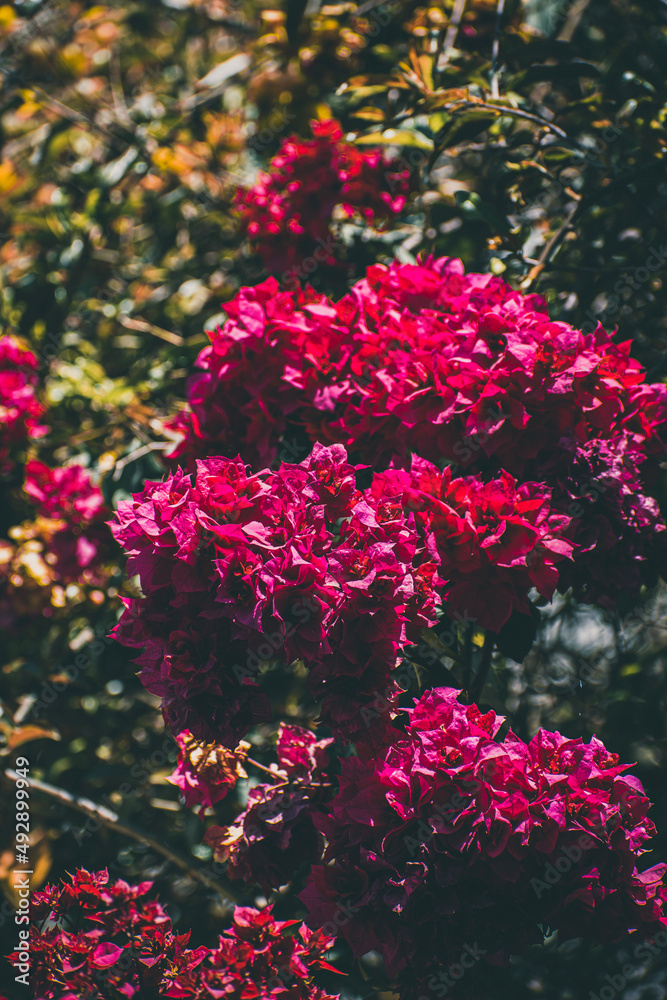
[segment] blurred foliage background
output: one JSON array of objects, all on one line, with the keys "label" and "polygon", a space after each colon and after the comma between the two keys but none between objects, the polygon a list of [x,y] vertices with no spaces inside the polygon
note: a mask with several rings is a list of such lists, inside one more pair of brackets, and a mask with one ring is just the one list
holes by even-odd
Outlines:
[{"label": "blurred foliage background", "polygon": [[[382,234],[341,223],[337,236],[359,275],[369,257],[411,261],[421,252],[461,257],[470,270],[492,270],[520,289],[544,294],[554,315],[586,329],[615,326],[656,381],[667,374],[667,216],[666,129],[667,3],[663,0],[446,0],[428,6],[409,0],[350,2],[231,0],[138,0],[121,4],[28,0],[0,7],[0,332],[18,335],[36,354],[50,434],[28,450],[55,467],[74,459],[89,467],[110,505],[161,474],[160,453],[172,444],[165,424],[182,403],[194,360],[236,289],[266,276],[240,234],[232,200],[292,133],[308,136],[310,119],[335,117],[358,143],[384,146],[413,173],[415,194],[400,218]],[[49,547],[21,490],[20,466],[0,483],[3,543],[8,550],[0,590],[7,601],[30,595],[0,638],[0,727],[5,767],[27,752],[35,778],[103,805],[180,856],[181,866],[136,835],[101,825],[52,795],[32,793],[34,887],[82,864],[131,879],[154,878],[179,930],[192,929],[194,942],[213,943],[235,897],[249,903],[259,898],[229,882],[201,842],[204,826],[165,780],[176,758],[176,745],[164,729],[156,701],[142,689],[124,650],[105,637],[117,618],[121,594],[131,591],[116,552],[108,558],[103,589],[76,588],[56,600],[42,556]],[[667,597],[661,589],[618,617],[576,606],[566,595],[544,610],[537,644],[525,662],[499,661],[484,697],[526,738],[544,724],[572,736],[596,734],[636,768],[655,804],[656,860],[667,854],[667,790],[664,785]],[[588,948],[551,941],[506,970],[470,972],[469,981],[484,996],[584,1000],[625,964],[624,947]],[[12,826],[3,822],[0,837],[1,938],[5,953],[13,946]],[[335,962],[348,973],[342,992],[349,997],[383,995],[383,979],[372,957],[355,964],[341,947]],[[658,956],[620,991],[630,1000],[667,997],[667,958]],[[2,817],[9,815],[14,787],[1,777]],[[256,734],[255,757],[268,752],[272,731]],[[240,805],[230,796],[217,811],[228,822]],[[277,905],[280,916],[300,911],[288,893]]]}]

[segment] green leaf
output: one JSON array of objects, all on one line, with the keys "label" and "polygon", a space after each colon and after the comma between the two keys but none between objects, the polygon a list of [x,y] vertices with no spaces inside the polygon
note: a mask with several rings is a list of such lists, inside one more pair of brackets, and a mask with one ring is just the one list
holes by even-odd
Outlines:
[{"label": "green leaf", "polygon": [[453,115],[436,136],[435,141],[436,148],[443,149],[470,139],[474,138],[487,129],[498,119],[498,115],[491,113],[487,109],[477,108],[471,108],[462,113]]},{"label": "green leaf", "polygon": [[[572,150],[562,146],[553,145],[544,147],[542,151],[542,156],[546,163],[555,163],[564,162],[578,155]],[[576,158],[581,159],[581,154]]]},{"label": "green leaf", "polygon": [[388,129],[381,133],[372,133],[360,136],[355,140],[357,145],[392,145],[412,147],[430,151],[434,149],[434,143],[422,133],[405,129]]}]

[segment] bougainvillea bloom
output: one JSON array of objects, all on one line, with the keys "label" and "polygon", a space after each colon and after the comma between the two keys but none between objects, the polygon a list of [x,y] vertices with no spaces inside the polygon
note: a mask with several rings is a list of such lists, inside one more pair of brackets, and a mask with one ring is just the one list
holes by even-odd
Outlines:
[{"label": "bougainvillea bloom", "polygon": [[242,212],[243,225],[252,244],[260,255],[267,270],[281,273],[289,283],[298,285],[299,266],[312,259],[313,268],[306,267],[306,275],[320,263],[335,264],[333,253],[335,243],[330,227],[336,207],[347,218],[359,215],[368,224],[377,226],[403,209],[409,189],[409,171],[394,169],[381,150],[360,148],[343,140],[343,131],[335,121],[312,122],[313,139],[304,140],[293,136],[284,141],[269,165],[268,172],[261,172],[253,188],[238,191],[237,203]]},{"label": "bougainvillea bloom", "polygon": [[[323,959],[335,940],[318,930],[311,930],[297,920],[281,921],[273,919],[271,905],[260,911],[250,907],[236,907],[231,928],[220,937],[218,947],[210,950],[200,948],[173,970],[166,972],[164,997],[227,998],[231,1000],[247,1000],[250,996],[262,1000],[337,1000],[315,985],[313,974],[321,970],[338,971]],[[199,965],[194,958],[204,952]]]},{"label": "bougainvillea bloom", "polygon": [[577,542],[577,559],[562,568],[561,591],[571,585],[576,598],[615,609],[621,596],[638,592],[642,585],[654,586],[667,565],[667,529],[657,502],[647,492],[643,479],[643,469],[652,465],[648,456],[634,445],[632,435],[625,431],[612,439],[591,441],[576,450],[570,473],[560,492],[558,506],[572,516],[572,536]]},{"label": "bougainvillea bloom", "polygon": [[377,516],[356,488],[354,473],[341,446],[318,448],[301,465],[283,465],[277,473],[247,474],[241,460],[215,459],[199,462],[194,483],[180,471],[163,483],[148,484],[144,493],[119,506],[113,532],[128,553],[130,572],[139,574],[145,598],[130,602],[116,632],[120,642],[146,650],[138,659],[144,684],[162,699],[166,720],[176,730],[189,729],[198,739],[215,740],[233,749],[254,723],[268,718],[268,705],[257,685],[262,663],[303,661],[310,669],[310,687],[315,698],[324,699],[323,713],[341,726],[345,715],[358,721],[359,710],[385,682],[396,661],[398,648],[433,618],[434,591],[415,582],[413,568],[431,560],[414,529],[399,512]]},{"label": "bougainvillea bloom", "polygon": [[508,476],[485,485],[473,478],[456,479],[417,459],[410,473],[396,470],[378,475],[369,489],[359,492],[343,446],[315,446],[311,456],[298,465],[283,464],[278,471],[249,475],[240,460],[217,458],[199,462],[194,482],[180,471],[119,506],[112,530],[129,555],[129,572],[139,574],[145,598],[129,602],[115,634],[126,645],[145,650],[138,659],[145,687],[162,698],[166,720],[174,730],[189,729],[198,739],[215,740],[233,749],[254,722],[268,718],[258,685],[261,662],[306,663],[312,697],[322,701],[322,719],[345,739],[365,729],[361,709],[385,688],[402,649],[435,621],[436,603],[463,609],[485,627],[498,630],[514,610],[524,610],[532,586],[549,598],[558,578],[554,563],[570,555],[572,547],[563,537],[569,518],[550,512],[548,492],[535,484],[518,485]]},{"label": "bougainvillea bloom", "polygon": [[100,490],[92,481],[89,473],[83,466],[75,464],[53,469],[40,462],[33,460],[26,465],[24,490],[35,506],[40,516],[66,519],[73,524],[81,524],[99,520],[108,515],[108,510]]},{"label": "bougainvillea bloom", "polygon": [[179,747],[178,765],[174,773],[168,780],[177,785],[183,794],[186,807],[200,805],[200,818],[204,815],[205,810],[223,799],[240,778],[248,778],[242,764],[251,745],[242,742],[233,752],[214,743],[206,743],[195,739],[190,732],[186,730],[175,737]]},{"label": "bougainvillea bloom", "polygon": [[426,693],[410,712],[408,728],[379,760],[344,759],[339,791],[325,816],[316,821],[328,841],[324,865],[316,867],[302,896],[314,925],[326,926],[345,905],[349,918],[340,929],[357,956],[375,948],[383,954],[390,972],[414,986],[415,970],[427,977],[439,963],[448,963],[474,942],[488,960],[499,961],[542,939],[544,930],[557,928],[564,939],[581,935],[593,941],[615,940],[640,927],[650,934],[667,924],[664,907],[667,890],[661,882],[667,865],[660,864],[640,874],[636,863],[655,827],[647,816],[649,804],[641,785],[594,736],[589,743],[541,730],[527,745],[511,732],[498,739],[503,718],[457,702],[457,690],[440,688]]},{"label": "bougainvillea bloom", "polygon": [[[229,318],[198,357],[201,373],[190,379],[187,409],[173,425],[184,435],[172,457],[193,463],[196,456],[239,453],[256,468],[272,463],[279,452],[298,450],[306,434],[312,441],[343,441],[354,459],[385,468],[393,461],[405,462],[411,452],[439,464],[442,459],[489,479],[503,469],[521,481],[543,482],[551,489],[553,502],[566,514],[572,495],[564,480],[580,475],[586,452],[598,441],[624,442],[625,459],[643,467],[636,483],[644,499],[666,448],[660,436],[667,419],[667,386],[646,384],[645,373],[629,353],[630,343],[616,344],[600,326],[589,336],[549,318],[544,301],[535,295],[524,296],[493,275],[466,274],[460,261],[445,258],[412,265],[373,266],[339,303],[311,290],[281,291],[275,279],[242,291],[225,308]],[[642,527],[622,509],[614,531],[619,547],[642,548]],[[572,530],[591,538],[596,526],[577,520]]]},{"label": "bougainvillea bloom", "polygon": [[38,517],[52,521],[54,531],[50,543],[50,560],[65,583],[74,582],[85,572],[93,581],[95,570],[102,562],[109,551],[111,540],[105,520],[110,514],[100,490],[92,481],[90,473],[80,465],[75,465],[53,469],[39,462],[31,461],[26,467],[24,490],[37,509]]},{"label": "bougainvillea bloom", "polygon": [[[223,933],[216,948],[188,948],[189,934],[175,935],[168,915],[159,902],[149,899],[150,881],[132,887],[122,880],[110,884],[107,870],[92,873],[79,869],[69,882],[51,886],[33,895],[30,947],[32,981],[42,1000],[68,1000],[71,996],[102,1000],[138,997],[224,998],[240,1000],[256,997],[265,1000],[331,1000],[313,982],[313,972],[330,966],[322,959],[333,939],[300,925],[298,921],[275,921],[270,906],[261,911],[248,907],[235,907],[232,926]],[[16,962],[16,952],[8,958]]]},{"label": "bougainvillea bloom", "polygon": [[281,437],[292,428],[305,428],[313,440],[339,440],[362,459],[380,463],[413,451],[430,460],[447,458],[465,468],[488,459],[523,479],[526,466],[561,460],[580,444],[627,428],[635,447],[654,447],[658,428],[667,420],[667,386],[645,384],[645,373],[629,353],[629,343],[617,345],[601,327],[587,336],[565,323],[550,321],[544,301],[535,295],[522,295],[494,275],[466,274],[460,261],[444,258],[411,265],[373,266],[338,304],[311,290],[284,293],[273,278],[253,288],[244,288],[225,308],[229,317],[200,355],[197,365],[205,371],[192,380],[189,392],[191,418],[184,417],[189,435],[179,454],[240,454],[255,466],[273,461]]},{"label": "bougainvillea bloom", "polygon": [[498,632],[514,611],[529,613],[528,591],[534,586],[543,597],[551,598],[558,581],[559,571],[555,564],[572,557],[573,545],[563,537],[569,526],[569,518],[551,511],[549,492],[536,483],[517,484],[506,472],[498,479],[484,484],[478,477],[453,478],[449,467],[441,473],[432,463],[413,457],[411,472],[392,470],[375,476],[370,491],[379,501],[399,498],[403,509],[412,512],[423,533],[434,541],[439,575],[446,583],[444,591],[449,607],[461,612],[467,609],[481,626]]},{"label": "bougainvillea bloom", "polygon": [[89,599],[95,604],[102,604],[113,573],[113,540],[105,521],[110,512],[98,487],[93,483],[90,473],[80,465],[52,469],[37,461],[29,461],[25,469],[24,494],[35,508],[35,519],[11,527],[8,542],[0,542],[0,625],[6,629],[25,616],[40,615],[51,616],[58,610]]},{"label": "bougainvillea bloom", "polygon": [[13,466],[17,450],[24,446],[30,438],[38,438],[47,433],[48,427],[40,423],[45,411],[37,396],[39,362],[36,356],[13,336],[0,336],[0,474],[8,474]]},{"label": "bougainvillea bloom", "polygon": [[258,884],[267,892],[287,883],[301,865],[316,862],[321,856],[324,843],[322,836],[313,824],[312,813],[327,800],[331,786],[323,772],[329,760],[325,749],[334,741],[330,739],[317,740],[313,733],[300,727],[280,725],[277,746],[278,765],[273,784],[263,783],[251,788],[245,809],[229,827],[209,827],[204,840],[213,847],[216,861],[227,862],[227,876]]}]

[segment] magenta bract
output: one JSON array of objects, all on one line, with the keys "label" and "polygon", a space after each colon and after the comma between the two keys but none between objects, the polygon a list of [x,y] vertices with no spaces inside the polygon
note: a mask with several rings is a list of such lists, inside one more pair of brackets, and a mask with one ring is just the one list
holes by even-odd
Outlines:
[{"label": "magenta bract", "polygon": [[407,734],[396,733],[394,742],[379,759],[344,759],[339,791],[326,815],[314,820],[328,841],[323,865],[315,868],[301,897],[308,907],[313,925],[328,928],[337,924],[357,956],[375,948],[383,954],[391,975],[406,975],[406,986],[414,985],[416,970],[428,977],[430,968],[456,959],[467,944],[476,943],[490,961],[504,960],[543,938],[543,930],[558,929],[562,938],[581,936],[594,941],[617,940],[640,927],[648,935],[667,925],[663,863],[640,873],[636,864],[655,828],[647,815],[649,804],[640,782],[594,736],[589,743],[541,730],[527,745],[510,731],[499,740],[502,718],[459,703],[456,690],[440,688],[427,692],[410,712]]},{"label": "magenta bract", "polygon": [[415,460],[411,471],[393,470],[377,475],[369,489],[359,492],[344,447],[315,445],[312,455],[299,465],[283,464],[278,471],[249,475],[240,461],[220,458],[199,461],[194,481],[180,471],[119,506],[113,532],[127,552],[129,573],[139,573],[144,598],[129,602],[115,634],[126,645],[145,650],[138,658],[145,686],[162,698],[165,717],[174,730],[189,729],[198,739],[215,740],[233,749],[254,723],[268,717],[259,686],[261,661],[288,664],[300,658],[307,666],[312,697],[323,702],[321,717],[344,739],[370,736],[363,710],[379,692],[391,692],[390,675],[405,644],[418,641],[423,628],[435,622],[436,604],[465,612],[482,626],[498,631],[514,610],[526,610],[531,587],[550,597],[558,579],[556,564],[572,555],[572,544],[564,537],[570,519],[551,511],[547,489],[534,483],[518,485],[509,475],[485,484],[475,477],[456,479],[425,461]]}]

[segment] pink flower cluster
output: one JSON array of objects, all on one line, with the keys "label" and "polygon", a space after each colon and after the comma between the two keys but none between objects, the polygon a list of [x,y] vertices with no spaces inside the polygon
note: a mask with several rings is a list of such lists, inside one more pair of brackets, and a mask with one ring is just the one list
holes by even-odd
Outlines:
[{"label": "pink flower cluster", "polygon": [[529,613],[528,593],[534,586],[543,597],[551,598],[558,582],[559,570],[555,564],[572,557],[573,544],[564,537],[571,523],[568,516],[552,512],[548,490],[536,483],[519,484],[504,471],[498,479],[485,483],[478,477],[453,478],[450,467],[441,472],[432,464],[413,456],[411,471],[393,470],[375,475],[370,491],[378,502],[396,503],[399,498],[403,510],[413,513],[421,534],[429,540],[444,588],[448,608],[466,613],[480,625],[497,633],[514,611]]},{"label": "pink flower cluster", "polygon": [[314,868],[302,896],[314,925],[325,926],[344,908],[349,917],[339,925],[356,956],[375,948],[383,954],[390,974],[404,978],[407,992],[418,974],[432,975],[438,964],[457,958],[472,941],[488,961],[498,962],[540,940],[547,929],[558,929],[562,939],[581,935],[592,941],[613,941],[639,928],[650,934],[667,924],[663,863],[640,873],[636,863],[655,827],[647,817],[649,804],[640,782],[594,736],[589,743],[541,730],[527,745],[510,731],[499,740],[502,718],[459,703],[456,690],[440,688],[427,692],[410,712],[407,733],[396,733],[394,743],[378,760],[344,759],[339,791],[327,814],[314,820],[328,841],[323,864]]},{"label": "pink flower cluster", "polygon": [[654,586],[667,565],[667,528],[657,501],[648,495],[644,478],[654,479],[657,467],[645,453],[635,447],[629,432],[622,432],[610,440],[595,439],[577,449],[568,477],[563,484],[559,506],[572,514],[577,544],[576,561],[562,566],[561,591],[571,585],[576,598],[614,609],[620,596],[639,592],[642,585]]},{"label": "pink flower cluster", "polygon": [[[606,442],[603,451],[622,449],[625,468],[633,468],[644,509],[653,502],[645,495],[666,448],[660,436],[667,420],[667,386],[645,383],[645,373],[629,353],[630,343],[616,344],[601,327],[587,336],[563,322],[551,321],[541,298],[519,294],[493,275],[466,274],[460,261],[445,258],[409,265],[374,266],[337,304],[311,290],[282,292],[274,279],[241,291],[225,308],[229,318],[198,357],[201,373],[190,379],[187,408],[172,425],[184,435],[171,457],[192,462],[198,456],[239,453],[256,468],[272,463],[281,447],[298,448],[306,435],[312,441],[342,441],[354,458],[385,468],[392,460],[404,462],[411,452],[438,463],[443,459],[490,479],[502,468],[519,479],[545,482],[565,514],[573,500],[564,480],[580,475],[596,442]],[[615,541],[638,551],[645,548],[656,518],[648,526],[621,505],[609,522]],[[576,541],[580,530],[589,538],[601,527],[580,516],[572,527]],[[600,589],[581,580],[581,596]],[[609,557],[603,560],[601,576],[609,575]]]},{"label": "pink flower cluster", "polygon": [[175,732],[188,728],[198,739],[211,739],[233,748],[255,722],[268,719],[268,703],[257,686],[262,661],[292,662],[301,659],[310,669],[309,685],[315,698],[324,698],[323,714],[341,729],[348,719],[358,722],[359,710],[385,682],[396,661],[398,649],[432,620],[435,593],[421,582],[429,557],[415,530],[397,508],[387,509],[357,491],[354,471],[341,445],[326,449],[318,445],[301,465],[283,465],[277,472],[248,475],[242,461],[218,458],[199,462],[194,484],[180,470],[163,483],[151,483],[130,502],[120,503],[112,530],[127,552],[129,573],[138,573],[145,598],[130,602],[115,634],[125,645],[146,649],[138,659],[145,687],[162,698],[166,720]]},{"label": "pink flower cluster", "polygon": [[83,466],[76,464],[53,469],[40,462],[34,460],[27,463],[24,490],[31,499],[37,510],[39,516],[66,519],[70,524],[79,525],[100,520],[109,514],[101,492],[93,483],[89,474]]},{"label": "pink flower cluster", "polygon": [[0,336],[0,474],[6,475],[12,470],[16,457],[16,451],[25,445],[30,438],[37,438],[47,434],[48,427],[40,423],[45,411],[37,396],[39,362],[36,356],[12,335]]},{"label": "pink flower cluster", "polygon": [[410,473],[394,469],[378,475],[366,491],[356,490],[355,473],[342,446],[315,446],[310,457],[298,465],[282,464],[278,471],[249,475],[241,461],[221,458],[199,461],[194,481],[179,471],[118,506],[114,535],[127,552],[129,573],[138,573],[145,597],[129,602],[115,633],[123,644],[145,650],[138,658],[145,687],[162,698],[165,718],[175,732],[188,728],[198,739],[214,740],[232,748],[254,723],[268,718],[268,706],[257,687],[261,661],[304,662],[308,668],[312,697],[323,702],[321,718],[345,739],[364,731],[363,707],[386,688],[401,649],[435,621],[435,606],[443,599],[494,631],[501,627],[514,609],[525,610],[531,586],[549,598],[557,581],[556,562],[570,555],[572,546],[563,538],[569,518],[550,512],[548,492],[533,483],[518,486],[507,474],[485,485],[475,478],[457,479],[418,459]]},{"label": "pink flower cluster", "polygon": [[[251,996],[270,1000],[333,1000],[313,983],[313,972],[330,966],[322,959],[333,940],[302,925],[293,933],[297,921],[275,921],[270,906],[261,911],[248,907],[235,907],[232,927],[223,933],[216,948],[188,948],[189,933],[175,935],[168,915],[159,902],[146,898],[152,884],[146,881],[134,887],[121,880],[110,884],[107,870],[91,873],[81,869],[66,883],[50,886],[33,896],[30,946],[32,983],[41,1000],[96,1000],[150,996],[202,1000],[224,997],[228,1000],[247,1000]],[[16,952],[8,960],[19,961]]]},{"label": "pink flower cluster", "polygon": [[35,460],[28,462],[25,471],[24,490],[36,508],[37,517],[52,521],[55,529],[49,542],[49,557],[55,573],[62,582],[67,583],[85,578],[87,583],[102,584],[101,566],[109,554],[112,541],[105,520],[110,513],[100,489],[93,483],[90,473],[82,466],[77,464],[53,469]]},{"label": "pink flower cluster", "polygon": [[242,212],[242,223],[252,244],[261,257],[267,270],[285,272],[285,280],[298,286],[298,265],[311,257],[315,267],[318,262],[336,266],[332,251],[335,247],[331,226],[334,209],[339,207],[343,217],[361,216],[365,222],[376,225],[403,210],[410,187],[408,170],[394,170],[381,150],[360,148],[343,140],[343,131],[335,121],[311,122],[313,138],[305,141],[293,136],[283,142],[278,153],[271,161],[267,172],[262,172],[252,189],[238,191],[237,204]]},{"label": "pink flower cluster", "polygon": [[53,469],[37,461],[29,461],[25,468],[24,496],[33,503],[34,517],[10,528],[8,541],[0,541],[0,628],[25,627],[25,619],[43,616],[49,618],[57,611],[87,600],[98,606],[117,592],[110,587],[117,560],[112,537],[105,522],[110,513],[99,488],[94,484],[88,471],[79,464]]},{"label": "pink flower cluster", "polygon": [[213,847],[217,862],[227,862],[227,877],[258,884],[267,892],[289,882],[298,868],[304,864],[313,864],[321,858],[324,840],[313,824],[312,813],[324,803],[331,788],[324,771],[329,761],[326,749],[334,740],[317,740],[313,733],[300,727],[280,725],[277,744],[278,767],[274,771],[275,778],[272,784],[262,783],[250,788],[246,808],[229,827],[209,827],[204,840]]},{"label": "pink flower cluster", "polygon": [[281,437],[295,427],[306,428],[312,440],[339,440],[363,460],[385,463],[414,451],[433,462],[445,457],[466,468],[486,459],[523,478],[529,463],[547,464],[572,453],[578,445],[627,429],[634,449],[660,450],[658,429],[667,419],[667,387],[645,384],[645,373],[629,354],[630,343],[616,345],[601,327],[589,336],[548,317],[545,302],[535,295],[524,296],[493,275],[465,273],[461,261],[445,258],[409,265],[373,266],[338,304],[311,291],[281,292],[274,278],[241,292],[226,308],[229,317],[200,355],[197,365],[205,371],[191,382],[189,437],[176,454],[240,453],[256,467],[273,461]]}]

